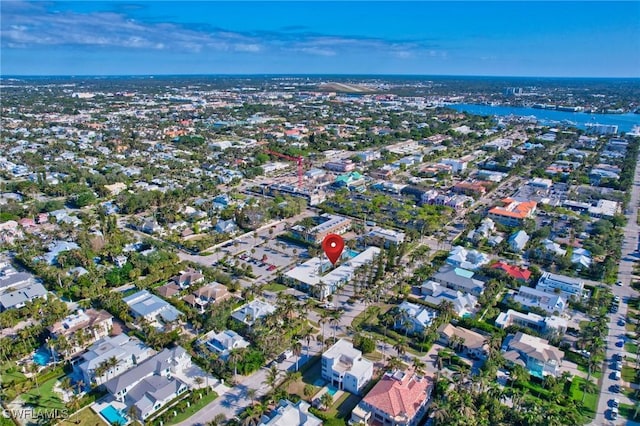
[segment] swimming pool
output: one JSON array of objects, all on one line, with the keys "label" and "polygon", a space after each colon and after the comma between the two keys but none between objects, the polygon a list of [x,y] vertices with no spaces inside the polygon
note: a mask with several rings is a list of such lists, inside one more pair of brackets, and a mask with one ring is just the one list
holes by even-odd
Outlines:
[{"label": "swimming pool", "polygon": [[346,251],[348,256],[351,258],[353,258],[360,254],[359,252],[352,249],[347,249]]},{"label": "swimming pool", "polygon": [[51,360],[51,356],[50,352],[46,349],[44,348],[40,348],[39,350],[34,353],[33,358],[34,363],[41,366],[46,366]]},{"label": "swimming pool", "polygon": [[338,389],[331,385],[328,385],[327,388],[328,389],[327,392],[328,393],[333,397],[337,393],[339,389]]},{"label": "swimming pool", "polygon": [[118,424],[123,426],[127,424],[127,419],[117,410],[113,406],[109,405],[107,407],[100,411],[100,413],[111,425]]}]

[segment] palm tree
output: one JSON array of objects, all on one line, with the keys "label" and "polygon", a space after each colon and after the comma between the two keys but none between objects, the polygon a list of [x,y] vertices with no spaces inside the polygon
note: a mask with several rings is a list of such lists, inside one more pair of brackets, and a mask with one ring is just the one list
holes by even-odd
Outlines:
[{"label": "palm tree", "polygon": [[131,421],[134,425],[138,424],[138,414],[137,409],[135,405],[131,405],[127,411],[127,414]]},{"label": "palm tree", "polygon": [[77,424],[81,422],[78,420],[78,413],[81,407],[80,398],[79,396],[73,396],[69,404],[71,409],[72,409],[76,416],[76,418],[75,423]]},{"label": "palm tree", "polygon": [[325,410],[329,410],[333,404],[333,397],[327,392],[326,392],[321,396],[320,400],[321,404],[325,407]]},{"label": "palm tree", "polygon": [[292,351],[293,353],[296,357],[296,366],[295,370],[297,373],[298,369],[298,366],[300,355],[302,352],[302,345],[300,341],[296,341],[292,346]]},{"label": "palm tree", "polygon": [[306,340],[307,345],[306,347],[307,357],[309,357],[310,342],[311,340],[315,340],[315,336],[311,327],[310,327],[305,330],[305,331],[301,337],[302,337],[302,339]]},{"label": "palm tree", "polygon": [[38,380],[38,376],[39,366],[34,362],[32,362],[29,366],[29,370],[32,374],[32,377],[34,381],[39,394],[40,394],[40,390]]},{"label": "palm tree", "polygon": [[597,387],[593,382],[585,380],[580,382],[580,389],[583,393],[581,401],[582,405],[583,404],[587,393],[593,393],[597,391]]},{"label": "palm tree", "polygon": [[424,370],[426,366],[426,363],[416,356],[413,360],[413,367],[418,374],[424,374]]},{"label": "palm tree", "polygon": [[238,349],[232,349],[230,353],[228,358],[229,362],[234,364],[234,383],[237,379],[237,368],[238,362],[241,358],[240,350]]},{"label": "palm tree", "polygon": [[399,357],[400,356],[402,355],[406,352],[407,346],[407,344],[405,340],[403,339],[399,339],[394,346],[394,348],[397,352]]},{"label": "palm tree", "polygon": [[198,376],[194,378],[194,384],[198,387],[200,387],[204,381],[204,379],[202,377]]},{"label": "palm tree", "polygon": [[247,397],[252,400],[252,405],[255,404],[255,400],[257,395],[257,390],[253,388],[248,388],[246,392]]},{"label": "palm tree", "polygon": [[274,388],[277,382],[278,377],[279,375],[279,371],[275,365],[268,370],[267,375],[264,382],[266,384],[272,388]]},{"label": "palm tree", "polygon": [[443,401],[437,400],[439,401],[433,401],[430,408],[432,413],[432,416],[434,420],[434,425],[446,424],[445,422],[451,417],[449,411],[446,409],[448,408],[447,404]]}]

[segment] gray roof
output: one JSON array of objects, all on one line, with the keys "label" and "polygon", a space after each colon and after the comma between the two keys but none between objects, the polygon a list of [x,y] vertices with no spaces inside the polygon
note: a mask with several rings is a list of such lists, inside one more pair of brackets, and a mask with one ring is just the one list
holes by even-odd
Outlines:
[{"label": "gray roof", "polygon": [[111,394],[115,395],[123,389],[131,386],[137,383],[147,377],[171,367],[175,358],[181,357],[186,351],[181,346],[171,349],[166,349],[141,363],[127,372],[111,379],[105,383],[105,387]]},{"label": "gray roof", "polygon": [[42,297],[46,295],[47,291],[42,284],[38,283],[32,284],[24,287],[8,291],[0,295],[0,306],[4,309],[8,309],[32,300],[38,297]]},{"label": "gray roof", "polygon": [[153,375],[142,380],[127,392],[126,398],[132,402],[140,411],[140,413],[146,413],[152,411],[154,404],[158,401],[163,401],[172,395],[177,393],[178,391],[185,383],[176,378],[170,379],[164,376]]},{"label": "gray roof", "polygon": [[170,322],[175,320],[182,314],[177,309],[167,302],[152,294],[145,290],[143,290],[122,299],[130,308],[135,315],[146,317],[152,315],[160,315],[165,322]]},{"label": "gray roof", "polygon": [[24,284],[28,284],[33,281],[33,277],[31,274],[24,272],[16,272],[11,266],[3,268],[0,272],[0,290],[6,289],[19,286]]},{"label": "gray roof", "polygon": [[84,361],[80,366],[81,370],[88,371],[95,370],[96,367],[105,360],[114,357],[119,361],[126,358],[135,359],[136,363],[148,357],[148,355],[154,351],[139,340],[135,338],[131,338],[125,334],[121,334],[116,336],[102,338],[94,343],[83,356]]},{"label": "gray roof", "polygon": [[484,282],[473,278],[474,274],[470,271],[465,270],[460,268],[456,268],[450,265],[444,265],[437,273],[433,275],[433,281],[441,281],[447,283],[452,283],[468,292],[481,291],[484,289]]}]

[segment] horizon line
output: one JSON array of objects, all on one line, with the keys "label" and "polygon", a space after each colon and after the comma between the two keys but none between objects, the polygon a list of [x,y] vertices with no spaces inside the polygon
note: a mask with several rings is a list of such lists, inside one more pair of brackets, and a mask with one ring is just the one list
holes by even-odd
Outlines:
[{"label": "horizon line", "polygon": [[501,75],[447,74],[405,74],[395,73],[379,74],[373,73],[369,74],[355,73],[211,73],[207,74],[199,73],[194,74],[182,73],[165,73],[151,74],[147,73],[121,74],[10,74],[4,75],[0,73],[0,79],[15,78],[37,78],[52,77],[80,78],[87,77],[98,78],[121,77],[248,77],[263,77],[280,76],[303,77],[329,77],[333,76],[340,77],[419,77],[450,77],[483,78],[514,78],[533,79],[537,78],[548,79],[621,79],[640,80],[640,76],[569,76],[545,75],[541,76],[527,75]]}]

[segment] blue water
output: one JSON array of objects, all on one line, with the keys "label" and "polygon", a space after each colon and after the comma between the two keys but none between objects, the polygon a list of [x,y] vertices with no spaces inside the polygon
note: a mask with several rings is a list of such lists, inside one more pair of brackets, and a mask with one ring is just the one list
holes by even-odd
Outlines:
[{"label": "blue water", "polygon": [[347,249],[346,252],[349,257],[353,258],[360,254],[359,252],[351,249]]},{"label": "blue water", "polygon": [[121,413],[112,406],[108,405],[107,407],[100,411],[100,413],[111,425],[118,424],[124,426],[127,422],[127,418],[123,417]]},{"label": "blue water", "polygon": [[585,128],[585,123],[596,123],[608,125],[618,125],[618,132],[624,131],[627,132],[631,130],[633,125],[640,124],[640,114],[627,113],[623,114],[596,114],[580,112],[569,112],[553,110],[549,110],[521,107],[497,106],[470,104],[452,104],[446,106],[456,110],[479,115],[518,116],[535,116],[538,120],[545,121],[559,121],[568,120],[575,123],[578,128]]},{"label": "blue water", "polygon": [[328,388],[328,389],[327,393],[329,393],[333,398],[338,391],[338,389],[331,385],[330,385],[326,387]]},{"label": "blue water", "polygon": [[33,356],[33,361],[38,365],[42,366],[46,366],[51,360],[51,354],[48,349],[42,348],[38,349]]}]

